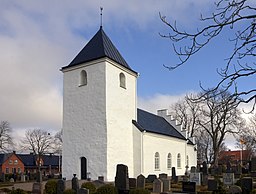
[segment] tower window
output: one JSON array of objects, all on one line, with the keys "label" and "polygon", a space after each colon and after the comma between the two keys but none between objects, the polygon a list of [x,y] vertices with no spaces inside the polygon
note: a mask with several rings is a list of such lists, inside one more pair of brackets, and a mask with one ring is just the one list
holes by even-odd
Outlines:
[{"label": "tower window", "polygon": [[120,83],[120,87],[125,88],[126,88],[126,79],[124,74],[122,73],[119,74]]},{"label": "tower window", "polygon": [[82,70],[80,73],[79,87],[80,86],[87,85],[87,74],[85,70]]},{"label": "tower window", "polygon": [[156,152],[155,155],[155,170],[160,170],[160,156],[158,152]]}]

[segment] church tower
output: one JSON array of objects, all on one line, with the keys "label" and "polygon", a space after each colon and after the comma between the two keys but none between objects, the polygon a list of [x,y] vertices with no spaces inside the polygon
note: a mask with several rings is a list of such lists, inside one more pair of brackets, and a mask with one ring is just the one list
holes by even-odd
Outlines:
[{"label": "church tower", "polygon": [[84,179],[89,178],[96,179],[100,176],[104,176],[105,180],[113,181],[115,177],[116,165],[121,163],[127,165],[129,169],[129,176],[133,176],[134,163],[133,158],[133,127],[132,120],[136,120],[137,110],[136,97],[137,73],[129,66],[103,30],[101,26],[99,30],[93,37],[73,60],[69,65],[61,69],[64,75],[63,86],[63,162],[62,166],[63,176],[70,180],[75,173],[79,179]]}]

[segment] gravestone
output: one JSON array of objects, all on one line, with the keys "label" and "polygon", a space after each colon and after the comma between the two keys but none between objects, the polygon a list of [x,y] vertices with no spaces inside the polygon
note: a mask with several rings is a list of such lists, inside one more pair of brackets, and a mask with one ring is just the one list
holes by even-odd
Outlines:
[{"label": "gravestone", "polygon": [[76,176],[76,174],[73,174],[72,183],[72,189],[75,190],[75,191],[77,194],[79,189],[79,185],[78,178]]},{"label": "gravestone", "polygon": [[15,183],[14,178],[10,178],[9,182],[10,181],[12,183],[14,183],[14,181]]},{"label": "gravestone", "polygon": [[216,180],[212,179],[208,179],[208,191],[216,191],[218,188],[218,182]]},{"label": "gravestone", "polygon": [[20,176],[21,176],[21,182],[25,182],[26,181],[26,177],[22,172]]},{"label": "gravestone", "polygon": [[89,194],[89,190],[85,188],[81,188],[78,190],[78,194]]},{"label": "gravestone", "polygon": [[145,178],[141,173],[137,178],[137,188],[141,188],[144,189],[145,187]]},{"label": "gravestone", "polygon": [[190,173],[196,173],[197,171],[196,172],[196,167],[195,166],[191,166]]},{"label": "gravestone", "polygon": [[202,174],[202,181],[201,182],[203,186],[207,185],[208,183],[208,175],[206,175]]},{"label": "gravestone", "polygon": [[65,180],[60,179],[60,180],[57,181],[57,194],[63,194],[63,193],[65,190],[66,189]]},{"label": "gravestone", "polygon": [[135,189],[137,185],[137,181],[136,178],[129,178],[129,189]]},{"label": "gravestone", "polygon": [[2,172],[1,178],[2,182],[5,182],[6,181],[5,176],[4,172],[3,174]]},{"label": "gravestone", "polygon": [[203,175],[207,175],[208,173],[208,169],[207,164],[204,160],[202,170]]},{"label": "gravestone", "polygon": [[98,176],[98,180],[104,182],[104,176]]},{"label": "gravestone", "polygon": [[42,172],[40,170],[38,173],[37,171],[36,177],[36,181],[40,183],[42,182]]},{"label": "gravestone", "polygon": [[153,183],[153,193],[159,193],[163,192],[163,182],[159,179],[155,179]]},{"label": "gravestone", "polygon": [[124,192],[129,191],[129,182],[128,171],[128,167],[126,165],[122,164],[118,164],[116,168],[115,186],[118,190],[119,193],[126,193]]},{"label": "gravestone", "polygon": [[172,177],[171,178],[172,182],[177,183],[178,181],[178,177],[176,175],[176,171],[175,167],[172,167]]},{"label": "gravestone", "polygon": [[226,165],[226,173],[231,173],[232,171],[232,169],[230,161],[228,161]]},{"label": "gravestone", "polygon": [[252,172],[256,172],[256,157],[254,157],[251,159],[250,168],[251,173]]},{"label": "gravestone", "polygon": [[43,186],[43,184],[38,182],[34,182],[36,183],[33,183],[32,192],[32,194],[43,194],[43,189],[44,191]]},{"label": "gravestone", "polygon": [[194,182],[182,182],[182,192],[191,193],[189,194],[196,193],[196,183]]},{"label": "gravestone", "polygon": [[157,180],[157,176],[152,174],[150,174],[149,176],[148,174],[147,181],[149,183],[153,183],[156,178]]},{"label": "gravestone", "polygon": [[253,188],[253,182],[252,178],[246,177],[241,179],[241,183],[242,193],[244,194],[248,194],[246,193],[250,194]]},{"label": "gravestone", "polygon": [[188,178],[190,178],[190,182],[195,182],[197,186],[198,185],[201,185],[201,173],[190,173],[190,177]]},{"label": "gravestone", "polygon": [[234,183],[234,173],[223,173],[223,184],[226,185],[233,185]]},{"label": "gravestone", "polygon": [[163,180],[166,179],[167,179],[167,174],[163,173],[159,174],[159,179]]},{"label": "gravestone", "polygon": [[164,179],[163,181],[162,179],[163,185],[163,192],[169,192],[171,188],[171,181],[168,179]]},{"label": "gravestone", "polygon": [[233,185],[229,187],[228,193],[233,194],[241,194],[242,192],[242,191],[241,187],[240,187],[236,185]]}]

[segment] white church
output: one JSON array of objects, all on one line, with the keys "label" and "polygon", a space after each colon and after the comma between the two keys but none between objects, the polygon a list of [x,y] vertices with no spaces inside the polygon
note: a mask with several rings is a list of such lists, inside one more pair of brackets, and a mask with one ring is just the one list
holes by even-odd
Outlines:
[{"label": "white church", "polygon": [[124,164],[128,166],[129,172],[129,177],[136,177],[141,174],[147,177],[150,173],[157,175],[162,173],[166,173],[170,176],[172,167],[176,167],[176,175],[184,175],[187,167],[196,166],[197,158],[196,146],[192,139],[187,137],[186,132],[181,126],[177,126],[165,110],[158,111],[158,115],[153,114],[137,108],[137,81],[138,73],[130,67],[105,33],[101,26],[99,30],[78,54],[69,65],[62,68],[61,70],[64,76],[63,95],[63,154],[62,173],[65,178],[70,181],[75,173],[79,179],[85,179],[90,178],[94,180],[101,176],[108,181],[113,181],[115,177],[116,169],[117,164]]}]

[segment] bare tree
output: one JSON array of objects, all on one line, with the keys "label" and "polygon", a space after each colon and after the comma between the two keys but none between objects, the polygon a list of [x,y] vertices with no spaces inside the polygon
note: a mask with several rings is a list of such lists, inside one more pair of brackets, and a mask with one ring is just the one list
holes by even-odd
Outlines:
[{"label": "bare tree", "polygon": [[23,141],[22,140],[22,145],[23,149],[32,151],[37,157],[37,164],[40,171],[41,160],[43,155],[52,151],[53,140],[54,140],[50,133],[49,134],[46,130],[40,129],[35,129],[31,130],[27,130],[25,133],[25,137]]},{"label": "bare tree", "polygon": [[224,31],[228,31],[228,36],[227,41],[234,45],[224,65],[218,72],[221,77],[221,80],[212,90],[220,92],[232,91],[232,95],[236,97],[238,101],[247,103],[251,101],[254,102],[253,108],[255,107],[256,99],[256,88],[252,85],[246,89],[242,89],[238,87],[238,83],[243,81],[244,79],[255,80],[256,70],[255,55],[256,57],[256,11],[255,2],[250,0],[218,0],[215,4],[215,11],[208,17],[201,16],[201,20],[203,23],[203,27],[197,27],[194,31],[190,32],[178,28],[176,21],[172,24],[166,20],[166,16],[160,15],[162,22],[168,26],[170,31],[167,35],[159,34],[163,37],[170,39],[173,43],[174,52],[178,55],[179,61],[175,65],[167,66],[170,70],[172,70],[187,62],[193,55],[197,53],[218,36],[222,36]]},{"label": "bare tree", "polygon": [[0,126],[0,149],[2,152],[9,151],[10,146],[13,146],[13,143],[11,135],[12,129],[10,126],[10,123],[7,121],[1,121]]},{"label": "bare tree", "polygon": [[198,127],[197,123],[197,119],[199,115],[199,108],[198,103],[194,103],[188,100],[194,96],[191,93],[190,95],[186,95],[184,99],[179,101],[172,106],[171,108],[171,112],[170,112],[174,117],[175,119],[179,121],[179,123],[183,125],[186,130],[187,130],[190,137],[194,136],[194,134]]},{"label": "bare tree", "polygon": [[225,92],[219,92],[218,91],[219,95],[213,94],[213,90],[209,90],[212,92],[207,91],[206,95],[198,94],[201,96],[205,96],[203,100],[196,103],[200,103],[200,117],[198,117],[198,123],[200,127],[210,138],[210,142],[212,147],[213,155],[213,164],[218,166],[218,158],[220,149],[224,141],[227,134],[233,134],[238,133],[241,128],[243,121],[240,116],[240,112],[237,107],[238,105],[236,101],[229,93]]},{"label": "bare tree", "polygon": [[56,153],[61,154],[62,149],[63,139],[62,140],[63,136],[63,131],[61,130],[57,132],[54,137],[54,149]]}]

